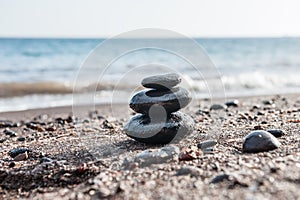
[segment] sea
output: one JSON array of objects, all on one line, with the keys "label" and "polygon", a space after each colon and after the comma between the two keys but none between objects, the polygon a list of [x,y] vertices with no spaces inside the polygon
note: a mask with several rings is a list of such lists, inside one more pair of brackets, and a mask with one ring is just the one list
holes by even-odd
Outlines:
[{"label": "sea", "polygon": [[208,98],[221,91],[228,98],[243,96],[295,93],[300,92],[300,38],[281,37],[283,38],[194,38],[189,40],[175,39],[161,39],[154,41],[150,39],[120,39],[116,40],[98,39],[42,39],[0,38],[0,112],[15,111],[31,109],[74,105],[74,97],[77,104],[101,104],[115,102],[128,102],[131,96],[137,91],[141,89],[140,84],[141,79],[146,76],[171,72],[179,73],[183,79],[183,85],[192,91],[194,98]]}]

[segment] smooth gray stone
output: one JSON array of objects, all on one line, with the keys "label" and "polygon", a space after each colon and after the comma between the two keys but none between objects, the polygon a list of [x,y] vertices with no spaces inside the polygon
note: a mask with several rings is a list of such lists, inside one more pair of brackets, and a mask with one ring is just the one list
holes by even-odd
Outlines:
[{"label": "smooth gray stone", "polygon": [[183,167],[178,170],[177,171],[176,175],[179,176],[185,175],[189,175],[195,177],[199,176],[201,172],[199,168],[192,166],[185,166]]},{"label": "smooth gray stone", "polygon": [[204,150],[211,147],[215,146],[217,143],[217,141],[215,140],[207,140],[205,141],[204,141],[200,143],[197,145],[198,147],[199,148],[203,150]]},{"label": "smooth gray stone", "polygon": [[243,144],[243,152],[253,153],[262,152],[273,150],[279,147],[280,146],[280,142],[270,133],[266,131],[260,130],[256,131],[254,131],[248,134],[245,138]]},{"label": "smooth gray stone", "polygon": [[211,104],[210,110],[224,110],[228,107],[226,105],[220,104],[213,104],[212,106]]},{"label": "smooth gray stone", "polygon": [[186,136],[192,133],[194,129],[194,123],[193,119],[189,116],[183,113],[179,112],[171,113],[166,121],[156,122],[150,122],[150,118],[146,115],[138,114],[131,118],[131,120],[124,126],[124,130],[128,136],[140,142],[156,144],[166,144],[171,142],[178,142]]},{"label": "smooth gray stone", "polygon": [[149,150],[145,150],[136,155],[134,162],[140,163],[138,164],[142,167],[144,167],[149,166],[153,164],[157,164],[166,163],[176,160],[177,157],[180,151],[178,147],[174,146],[166,146],[159,149]]},{"label": "smooth gray stone", "polygon": [[179,75],[175,73],[168,73],[170,74],[158,75],[152,76],[144,78],[141,83],[144,87],[148,88],[159,89],[170,89],[175,86],[179,84],[181,81],[181,79]]},{"label": "smooth gray stone", "polygon": [[131,108],[138,113],[147,114],[149,113],[149,109],[154,105],[158,105],[164,108],[167,114],[180,110],[179,109],[186,107],[190,102],[191,102],[192,98],[190,94],[186,89],[179,87],[178,88],[174,88],[170,90],[165,91],[155,90],[144,90],[139,92],[133,96],[130,102],[130,108]]}]

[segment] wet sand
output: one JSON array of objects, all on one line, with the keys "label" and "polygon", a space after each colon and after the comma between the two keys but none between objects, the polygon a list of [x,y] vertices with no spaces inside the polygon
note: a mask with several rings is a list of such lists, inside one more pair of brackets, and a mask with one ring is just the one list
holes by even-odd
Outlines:
[{"label": "wet sand", "polygon": [[[0,139],[1,143],[0,178],[0,199],[95,199],[99,198],[122,199],[200,199],[206,198],[211,199],[300,199],[300,94],[252,97],[248,98],[238,98],[240,103],[239,107],[229,107],[216,117],[213,111],[209,111],[210,101],[200,100],[187,107],[183,112],[190,114],[196,122],[194,133],[178,143],[171,145],[179,148],[181,154],[187,148],[192,149],[196,156],[188,160],[179,160],[180,155],[176,154],[172,159],[156,164],[142,166],[135,158],[141,152],[148,149],[156,151],[167,145],[148,145],[137,142],[127,137],[123,131],[123,125],[129,120],[131,112],[126,105],[115,105],[112,114],[110,105],[96,106],[96,112],[89,112],[89,108],[84,106],[77,109],[77,115],[73,118],[71,107],[50,108],[6,113],[0,113]],[[242,140],[247,134],[256,129],[281,129],[286,134],[277,139],[282,143],[279,148],[268,152],[254,153],[242,153]],[[9,151],[18,147],[28,148],[28,157],[20,161],[15,161],[8,155]],[[212,152],[203,152],[195,148],[199,142],[212,138],[218,141]],[[16,133],[12,137],[4,132],[8,129]],[[18,141],[22,138],[26,141]]]}]

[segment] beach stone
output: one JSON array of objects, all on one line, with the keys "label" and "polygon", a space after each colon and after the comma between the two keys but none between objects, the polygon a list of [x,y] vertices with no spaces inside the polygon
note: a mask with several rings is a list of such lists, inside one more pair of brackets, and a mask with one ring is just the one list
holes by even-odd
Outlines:
[{"label": "beach stone", "polygon": [[208,140],[204,141],[198,144],[198,145],[196,146],[202,150],[204,150],[211,147],[215,146],[217,143],[217,141],[215,140]]},{"label": "beach stone", "polygon": [[20,154],[22,154],[26,152],[30,152],[33,150],[26,148],[21,147],[19,148],[15,148],[11,150],[8,152],[9,156],[12,156],[10,157],[14,158]]},{"label": "beach stone", "polygon": [[179,176],[185,175],[189,175],[193,177],[196,177],[200,175],[201,173],[200,169],[196,167],[192,166],[186,166],[184,167],[183,167],[178,170],[177,171],[176,175]]},{"label": "beach stone", "polygon": [[147,114],[148,114],[150,108],[154,105],[158,105],[163,107],[167,113],[169,113],[177,111],[182,108],[186,107],[191,101],[192,98],[190,94],[186,89],[179,87],[167,91],[151,90],[147,90],[141,91],[134,95],[131,100],[130,103],[130,108],[131,108],[138,113]]},{"label": "beach stone", "polygon": [[0,123],[0,128],[6,128],[11,127],[15,127],[15,124],[11,121],[5,120],[1,120]]},{"label": "beach stone", "polygon": [[268,129],[270,130],[265,130],[270,133],[274,136],[278,138],[278,137],[282,137],[284,134],[284,132],[282,130],[278,129]]},{"label": "beach stone", "polygon": [[272,100],[264,100],[261,102],[265,105],[273,105],[274,103],[274,101]]},{"label": "beach stone", "polygon": [[144,87],[149,88],[164,90],[166,89],[170,89],[175,86],[178,85],[181,81],[181,79],[179,75],[175,73],[168,73],[170,74],[161,75],[157,75],[148,77],[143,79],[141,83]]},{"label": "beach stone", "polygon": [[221,173],[223,174],[220,174],[216,176],[211,179],[210,184],[214,184],[222,182],[226,180],[229,180],[230,177],[231,176],[225,173]]},{"label": "beach stone", "polygon": [[4,131],[5,134],[11,137],[16,137],[18,134],[14,131],[13,131],[9,129],[7,127]]},{"label": "beach stone", "polygon": [[239,101],[236,99],[231,101],[225,102],[225,105],[228,107],[238,107],[239,105]]},{"label": "beach stone", "polygon": [[27,151],[24,153],[22,153],[18,155],[15,157],[14,156],[14,161],[21,161],[29,159],[28,158],[28,156]]},{"label": "beach stone", "polygon": [[19,137],[17,140],[21,142],[23,142],[27,139],[24,137]]},{"label": "beach stone", "polygon": [[226,105],[220,104],[213,104],[212,106],[211,104],[210,110],[224,110],[228,107]]},{"label": "beach stone", "polygon": [[279,147],[280,146],[280,142],[270,133],[266,131],[261,130],[257,130],[250,133],[245,137],[243,144],[243,152],[252,153],[263,152],[273,150]]},{"label": "beach stone", "polygon": [[12,168],[16,165],[15,162],[11,161],[13,162],[10,162],[8,166],[10,167],[8,168]]},{"label": "beach stone", "polygon": [[194,123],[193,119],[189,116],[183,113],[179,112],[174,112],[169,115],[166,121],[156,122],[150,122],[150,118],[146,115],[140,114],[135,115],[129,122],[125,125],[124,130],[128,136],[140,142],[156,144],[164,144],[168,143],[172,141],[176,142],[178,140],[183,138],[193,132],[194,127]]},{"label": "beach stone", "polygon": [[170,146],[166,146],[161,148],[162,149],[148,150],[142,151],[141,153],[137,154],[134,160],[134,162],[140,163],[138,164],[142,167],[144,167],[149,166],[153,164],[158,164],[170,162],[176,160],[177,157],[179,153],[179,148],[175,146],[171,145]]}]

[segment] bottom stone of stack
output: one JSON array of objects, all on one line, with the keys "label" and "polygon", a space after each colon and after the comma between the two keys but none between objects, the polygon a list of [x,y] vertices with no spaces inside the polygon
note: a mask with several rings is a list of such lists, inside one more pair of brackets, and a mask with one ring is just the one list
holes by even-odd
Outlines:
[{"label": "bottom stone of stack", "polygon": [[149,116],[141,114],[137,114],[131,118],[131,120],[125,125],[124,130],[128,136],[140,142],[156,144],[166,144],[172,142],[177,142],[193,132],[194,124],[193,119],[189,116],[185,114],[178,111],[170,114],[167,119],[160,122],[151,122]]}]

